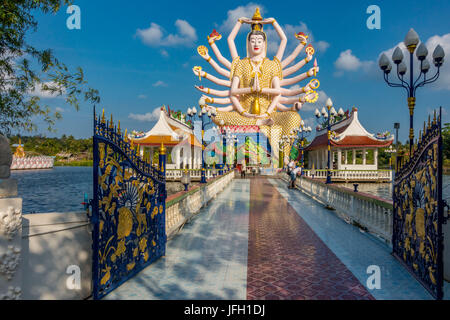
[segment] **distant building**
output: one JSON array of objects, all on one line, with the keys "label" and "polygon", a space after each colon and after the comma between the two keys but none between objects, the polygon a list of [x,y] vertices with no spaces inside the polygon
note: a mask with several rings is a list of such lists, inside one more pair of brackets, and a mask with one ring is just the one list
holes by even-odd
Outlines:
[{"label": "distant building", "polygon": [[[331,126],[332,133],[330,138],[331,144],[331,155],[332,169],[343,170],[378,170],[378,149],[388,147],[393,143],[394,137],[387,132],[380,134],[371,134],[362,126],[358,119],[358,112],[357,108],[353,108],[351,115],[336,123]],[[317,128],[317,134],[313,141],[305,148],[308,152],[308,168],[323,169],[327,169],[328,157],[328,150],[327,127],[323,128]]]},{"label": "distant building", "polygon": [[200,169],[202,164],[202,145],[195,136],[190,122],[187,122],[185,115],[178,112],[174,113],[164,107],[161,107],[160,117],[152,129],[145,133],[133,132],[127,137],[132,141],[134,145],[138,145],[141,157],[144,156],[145,151],[148,152],[150,159],[153,159],[154,150],[158,150],[162,143],[163,143],[167,150],[167,154],[171,154],[172,163],[167,163],[167,169],[182,169],[186,168],[193,169]]}]

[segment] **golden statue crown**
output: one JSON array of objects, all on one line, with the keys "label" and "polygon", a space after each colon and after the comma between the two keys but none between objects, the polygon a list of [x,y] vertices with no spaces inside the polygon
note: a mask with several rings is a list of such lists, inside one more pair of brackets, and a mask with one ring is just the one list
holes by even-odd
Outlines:
[{"label": "golden statue crown", "polygon": [[261,15],[260,12],[259,7],[257,7],[254,14],[252,18],[252,20],[259,20],[257,21],[263,20]]},{"label": "golden statue crown", "polygon": [[[253,21],[262,21],[263,19],[260,13],[259,7],[257,7],[254,14],[252,18]],[[259,23],[255,23],[250,27],[252,27],[252,31],[263,31],[263,25]]]}]

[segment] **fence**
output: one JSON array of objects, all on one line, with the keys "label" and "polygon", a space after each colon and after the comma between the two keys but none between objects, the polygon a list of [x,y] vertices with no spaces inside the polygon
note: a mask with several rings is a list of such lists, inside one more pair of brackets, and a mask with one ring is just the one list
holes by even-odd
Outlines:
[{"label": "fence", "polygon": [[[327,184],[307,177],[301,177],[296,180],[297,187],[310,196],[325,204],[329,207],[337,210],[338,214],[343,218],[366,229],[370,232],[382,238],[385,242],[390,243],[392,238],[392,221],[393,207],[392,203],[374,196],[359,192],[354,192],[350,189]],[[283,178],[288,181],[288,176],[283,172]]]},{"label": "fence", "polygon": [[[392,170],[331,170],[331,179],[335,181],[392,181]],[[323,169],[311,170],[313,169],[307,169],[303,170],[305,178],[306,177],[321,179],[326,179],[327,175],[327,170]]]}]

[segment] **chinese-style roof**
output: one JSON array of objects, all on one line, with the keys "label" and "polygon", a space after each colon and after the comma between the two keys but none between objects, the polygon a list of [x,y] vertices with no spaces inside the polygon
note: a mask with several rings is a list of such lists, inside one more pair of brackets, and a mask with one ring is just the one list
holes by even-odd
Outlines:
[{"label": "chinese-style roof", "polygon": [[[378,148],[387,147],[392,144],[394,137],[392,136],[378,137],[366,131],[359,121],[358,118],[357,109],[354,108],[351,116],[346,119],[332,125],[330,130],[335,133],[330,140],[331,147],[349,148],[364,147],[376,147]],[[316,136],[309,146],[306,147],[306,150],[313,150],[325,148],[328,144],[327,133],[327,128],[317,129],[317,134]]]},{"label": "chinese-style roof", "polygon": [[193,146],[202,148],[201,144],[195,136],[193,130],[186,124],[174,119],[170,118],[164,107],[161,110],[158,121],[152,129],[139,138],[130,136],[129,139],[132,140],[135,145],[156,146],[160,146],[162,142],[166,146],[175,146],[183,142],[188,143]]}]

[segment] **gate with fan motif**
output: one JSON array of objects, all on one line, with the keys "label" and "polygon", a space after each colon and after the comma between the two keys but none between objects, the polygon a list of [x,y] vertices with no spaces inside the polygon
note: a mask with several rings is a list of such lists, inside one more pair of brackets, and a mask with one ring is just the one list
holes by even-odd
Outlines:
[{"label": "gate with fan motif", "polygon": [[393,197],[394,209],[393,234],[392,242],[393,246],[393,254],[436,299],[442,299],[443,295],[443,241],[442,224],[444,223],[442,193],[442,153],[441,116],[436,117],[436,112],[433,121],[429,120],[420,135],[419,142],[414,146],[412,154],[407,161],[399,161],[394,181]]},{"label": "gate with fan motif", "polygon": [[91,220],[93,227],[93,299],[100,299],[144,268],[165,254],[166,239],[165,226],[165,202],[166,196],[165,173],[165,152],[161,149],[158,168],[141,159],[126,137],[120,130],[120,125],[116,128],[112,121],[105,121],[104,113],[99,121],[94,113],[93,160],[93,195]]}]

